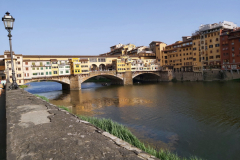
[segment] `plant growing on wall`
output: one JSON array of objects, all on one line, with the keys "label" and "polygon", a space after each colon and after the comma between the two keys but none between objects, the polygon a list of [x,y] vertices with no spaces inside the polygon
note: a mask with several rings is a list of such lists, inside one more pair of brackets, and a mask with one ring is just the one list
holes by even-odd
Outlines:
[{"label": "plant growing on wall", "polygon": [[219,71],[218,75],[217,76],[218,79],[223,80],[226,78],[227,78],[226,72],[224,71]]}]

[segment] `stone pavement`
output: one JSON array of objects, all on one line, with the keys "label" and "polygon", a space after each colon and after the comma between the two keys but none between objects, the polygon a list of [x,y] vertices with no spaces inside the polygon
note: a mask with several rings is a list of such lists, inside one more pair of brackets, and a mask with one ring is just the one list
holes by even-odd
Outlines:
[{"label": "stone pavement", "polygon": [[10,160],[20,159],[25,160],[32,160],[34,159],[39,160],[43,159],[54,160],[54,159],[59,160],[63,159],[70,160],[74,159],[89,160],[97,159],[112,160],[138,160],[143,159],[154,160],[158,158],[153,157],[110,134],[99,129],[85,121],[80,120],[78,117],[59,108],[21,89],[17,90],[11,90],[6,92],[6,101],[7,133],[7,159]]}]

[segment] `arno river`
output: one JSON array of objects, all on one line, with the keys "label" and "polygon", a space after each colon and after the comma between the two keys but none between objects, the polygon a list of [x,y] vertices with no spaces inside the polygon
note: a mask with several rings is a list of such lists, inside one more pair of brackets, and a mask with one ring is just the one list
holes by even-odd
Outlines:
[{"label": "arno river", "polygon": [[72,111],[76,114],[89,116],[109,118],[126,126],[141,140],[157,148],[165,148],[177,153],[178,155],[187,157],[193,155],[210,160],[223,160],[230,159],[234,160],[239,159],[240,155],[240,82],[185,82],[169,83],[165,82],[152,84],[142,84],[130,86],[103,86],[99,83],[83,83],[81,91],[61,91],[61,84],[53,82],[35,82],[30,84],[30,88],[25,89],[31,93],[45,96],[50,99],[50,103],[57,105],[71,106]]}]

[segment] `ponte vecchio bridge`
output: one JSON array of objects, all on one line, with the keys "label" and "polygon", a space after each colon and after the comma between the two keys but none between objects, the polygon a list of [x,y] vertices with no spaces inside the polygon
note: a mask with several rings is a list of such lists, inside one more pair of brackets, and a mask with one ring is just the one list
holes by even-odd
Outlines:
[{"label": "ponte vecchio bridge", "polygon": [[[29,79],[26,79],[24,82],[25,84],[30,82],[37,81],[54,81],[62,84],[62,89],[65,90],[81,90],[81,84],[87,80],[93,77],[100,76],[104,77],[110,80],[111,80],[111,84],[117,84],[128,85],[132,85],[133,83],[133,79],[137,77],[138,76],[148,74],[148,75],[152,75],[154,78],[146,79],[144,80],[157,81],[166,81],[167,78],[168,80],[168,76],[166,74],[162,73],[159,71],[146,71],[132,72],[130,71],[122,73],[119,73],[114,70],[110,71],[98,71],[90,72],[89,74],[85,75],[67,75],[61,76],[41,77]],[[149,76],[145,76],[147,77],[149,78]]]}]

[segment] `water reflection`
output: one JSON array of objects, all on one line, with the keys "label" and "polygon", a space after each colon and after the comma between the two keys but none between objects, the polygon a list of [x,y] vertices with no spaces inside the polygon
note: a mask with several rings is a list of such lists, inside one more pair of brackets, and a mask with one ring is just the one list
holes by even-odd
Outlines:
[{"label": "water reflection", "polygon": [[[110,98],[106,97],[96,98],[92,92],[88,92],[70,91],[66,91],[68,92],[64,92],[64,94],[56,94],[57,96],[52,99],[50,99],[50,103],[52,103],[58,105],[63,105],[69,107],[71,107],[74,114],[85,115],[89,115],[100,114],[100,112],[94,112],[98,109],[111,106],[118,107],[126,107],[133,106],[144,105],[147,107],[153,107],[150,105],[153,101],[142,98],[128,98],[123,94],[119,91],[119,97]],[[51,97],[50,95],[46,94],[44,96]]]}]

